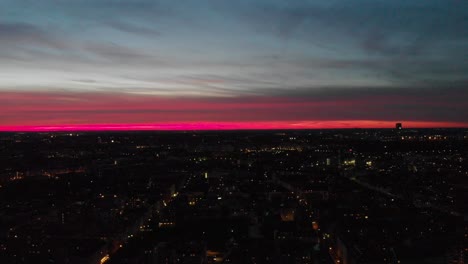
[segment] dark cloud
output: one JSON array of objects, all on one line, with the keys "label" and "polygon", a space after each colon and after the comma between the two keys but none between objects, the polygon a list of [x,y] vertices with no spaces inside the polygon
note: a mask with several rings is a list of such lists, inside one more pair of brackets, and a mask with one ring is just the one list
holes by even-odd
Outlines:
[{"label": "dark cloud", "polygon": [[75,79],[77,80],[72,80],[79,83],[88,83],[92,84],[93,83],[97,83],[97,81],[92,79]]},{"label": "dark cloud", "polygon": [[303,88],[291,89],[287,91],[280,89],[271,89],[265,92],[276,97],[286,97],[299,98],[303,100],[315,100],[320,101],[324,100],[355,99],[370,97],[383,97],[389,98],[396,97],[403,98],[406,100],[412,100],[417,99],[422,102],[433,103],[450,104],[454,102],[461,102],[465,103],[465,106],[468,106],[468,89],[466,89],[466,81],[464,82],[458,82],[451,86],[440,86],[435,84],[431,87],[374,87],[328,87],[311,89]]},{"label": "dark cloud", "polygon": [[151,64],[156,67],[157,65],[161,66],[165,64],[165,62],[159,58],[159,57],[144,50],[132,48],[123,45],[110,42],[105,43],[99,42],[89,42],[84,45],[85,50],[92,53],[97,56],[98,59],[103,59],[109,62],[124,64],[138,64],[140,65]]},{"label": "dark cloud", "polygon": [[[252,28],[258,31],[275,33],[283,37],[291,37],[308,40],[313,44],[317,42],[317,35],[331,33],[331,35],[342,34],[352,41],[340,45],[351,45],[353,39],[357,39],[363,49],[372,52],[377,52],[387,55],[418,55],[422,53],[426,46],[431,46],[436,42],[453,40],[468,41],[468,5],[466,1],[424,1],[424,5],[419,1],[406,2],[398,1],[359,1],[331,2],[327,5],[318,5],[308,2],[283,2],[279,4],[261,1],[256,2],[241,9],[235,7],[239,4],[232,4],[233,9],[240,18],[250,21]],[[326,47],[327,42],[319,42]]]},{"label": "dark cloud", "polygon": [[24,23],[0,23],[0,48],[13,48],[18,45],[22,46],[29,45],[37,45],[44,46],[57,49],[63,49],[67,46],[63,42],[51,34],[44,30],[39,27],[30,24]]},{"label": "dark cloud", "polygon": [[116,21],[113,21],[108,23],[111,27],[124,32],[139,35],[145,35],[151,37],[160,36],[161,34],[160,32],[156,30],[149,27],[145,27],[131,24],[132,23],[128,23]]}]

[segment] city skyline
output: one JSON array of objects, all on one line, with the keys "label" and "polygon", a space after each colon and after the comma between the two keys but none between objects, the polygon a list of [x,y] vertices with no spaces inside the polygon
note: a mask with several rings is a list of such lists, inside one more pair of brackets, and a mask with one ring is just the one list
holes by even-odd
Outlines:
[{"label": "city skyline", "polygon": [[145,130],[313,129],[330,128],[393,128],[398,121],[406,128],[437,127],[468,127],[467,51],[468,39],[468,1],[375,1],[355,0],[344,3],[337,1],[188,1],[180,2],[139,0],[135,1],[42,1],[38,2],[1,0],[0,8],[0,131]]}]

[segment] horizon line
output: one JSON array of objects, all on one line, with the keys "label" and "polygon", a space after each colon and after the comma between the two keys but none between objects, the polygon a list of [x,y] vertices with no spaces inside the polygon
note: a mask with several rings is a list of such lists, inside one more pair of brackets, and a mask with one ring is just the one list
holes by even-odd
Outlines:
[{"label": "horizon line", "polygon": [[394,129],[397,123],[402,123],[404,129],[426,129],[449,128],[460,128],[458,129],[468,128],[468,123],[454,122],[436,122],[414,121],[385,121],[363,120],[347,120],[345,121],[271,121],[247,122],[191,122],[140,124],[68,124],[46,125],[12,125],[0,126],[0,132],[78,132],[133,131],[228,131],[251,130],[311,130],[352,129]]}]

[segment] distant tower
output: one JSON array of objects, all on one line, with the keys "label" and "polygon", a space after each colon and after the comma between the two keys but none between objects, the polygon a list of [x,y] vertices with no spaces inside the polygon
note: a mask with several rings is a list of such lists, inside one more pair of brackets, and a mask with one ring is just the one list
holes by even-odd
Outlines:
[{"label": "distant tower", "polygon": [[402,123],[396,123],[396,128],[397,130],[401,130],[402,128]]}]

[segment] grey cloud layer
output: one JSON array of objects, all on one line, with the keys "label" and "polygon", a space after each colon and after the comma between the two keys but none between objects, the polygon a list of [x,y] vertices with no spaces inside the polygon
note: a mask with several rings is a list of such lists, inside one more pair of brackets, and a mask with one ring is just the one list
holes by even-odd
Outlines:
[{"label": "grey cloud layer", "polygon": [[[468,69],[468,2],[455,0],[441,1],[431,0],[397,1],[363,0],[345,1],[246,1],[140,1],[84,1],[21,1],[5,0],[0,2],[0,81],[0,89],[6,89],[37,86],[75,90],[120,91],[151,94],[180,95],[232,96],[250,94],[267,94],[278,89],[286,93],[299,89],[307,92],[327,87],[393,87],[407,89],[438,85],[450,89],[452,83],[466,81]],[[18,78],[28,74],[28,80]]]}]

